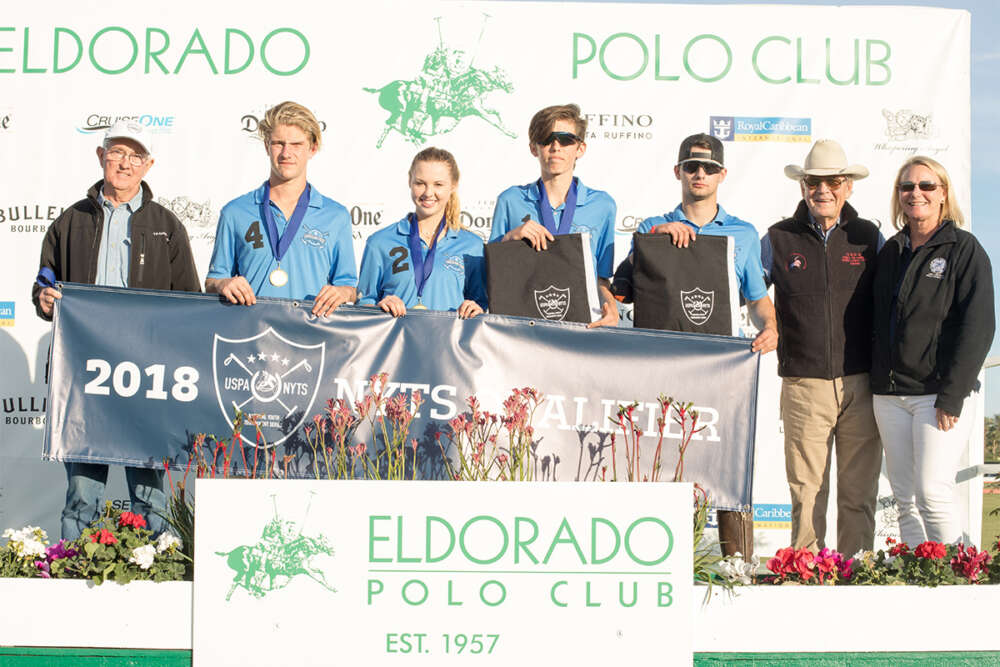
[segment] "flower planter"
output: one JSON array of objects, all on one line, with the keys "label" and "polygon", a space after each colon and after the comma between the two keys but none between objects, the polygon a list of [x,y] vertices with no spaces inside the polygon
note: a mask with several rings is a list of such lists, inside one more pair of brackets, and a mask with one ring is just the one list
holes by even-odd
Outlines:
[{"label": "flower planter", "polygon": [[991,651],[1000,650],[1000,635],[995,630],[995,614],[1000,602],[1000,585],[968,585],[931,588],[912,586],[746,586],[735,589],[735,598],[715,587],[710,602],[703,606],[704,587],[695,588],[694,652],[766,653],[775,652],[878,652]]},{"label": "flower planter", "polygon": [[188,582],[166,582],[136,581],[123,585],[112,582],[97,586],[86,580],[0,578],[0,646],[190,649],[192,628],[192,584]]}]

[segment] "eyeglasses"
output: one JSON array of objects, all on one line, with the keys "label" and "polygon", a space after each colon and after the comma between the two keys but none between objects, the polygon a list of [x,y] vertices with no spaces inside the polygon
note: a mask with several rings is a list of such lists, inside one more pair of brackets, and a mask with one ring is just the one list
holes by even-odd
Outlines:
[{"label": "eyeglasses", "polygon": [[549,134],[547,138],[539,144],[546,147],[553,143],[554,141],[559,143],[559,145],[565,147],[580,143],[583,141],[578,136],[571,132],[557,131]]},{"label": "eyeglasses", "polygon": [[723,168],[717,164],[709,162],[705,162],[694,160],[688,160],[681,163],[681,167],[687,174],[695,174],[699,169],[703,169],[707,175],[714,175],[720,173]]},{"label": "eyeglasses", "polygon": [[803,181],[808,189],[814,189],[818,188],[824,182],[830,190],[836,190],[840,188],[847,179],[845,177],[831,176],[808,176],[803,179]]},{"label": "eyeglasses", "polygon": [[928,181],[923,181],[916,183],[908,181],[905,181],[898,184],[897,189],[903,193],[908,193],[912,192],[917,188],[923,192],[932,192],[943,185]]},{"label": "eyeglasses", "polygon": [[119,162],[126,159],[133,166],[137,167],[142,165],[146,161],[147,156],[136,153],[127,153],[120,149],[115,148],[105,151],[105,159],[110,162]]}]

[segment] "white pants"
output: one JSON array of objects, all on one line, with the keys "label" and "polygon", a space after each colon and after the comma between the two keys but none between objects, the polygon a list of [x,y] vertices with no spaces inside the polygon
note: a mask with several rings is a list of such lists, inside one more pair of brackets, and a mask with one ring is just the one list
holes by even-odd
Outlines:
[{"label": "white pants", "polygon": [[960,418],[953,428],[946,432],[938,429],[935,403],[937,395],[899,396],[874,394],[873,407],[885,454],[888,477],[898,507],[901,538],[912,548],[927,540],[949,544],[961,540],[962,534],[955,494],[956,474],[975,419],[976,407],[971,396],[966,398]]}]

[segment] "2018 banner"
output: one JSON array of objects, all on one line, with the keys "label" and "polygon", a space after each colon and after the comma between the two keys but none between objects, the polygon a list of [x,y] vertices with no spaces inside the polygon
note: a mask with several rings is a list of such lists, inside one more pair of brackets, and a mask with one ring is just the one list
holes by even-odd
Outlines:
[{"label": "2018 banner", "polygon": [[[245,447],[285,462],[277,472],[288,477],[313,477],[312,451],[303,431],[331,398],[353,402],[363,396],[370,377],[385,370],[389,375],[388,393],[420,391],[425,400],[409,429],[423,458],[419,468],[424,477],[440,477],[445,470],[436,434],[447,431],[447,421],[466,411],[466,398],[476,395],[486,410],[497,410],[511,388],[530,386],[546,396],[535,413],[532,464],[536,479],[585,481],[612,476],[612,451],[617,452],[619,479],[625,475],[625,447],[620,431],[616,447],[611,443],[619,406],[636,403],[631,416],[641,431],[638,478],[649,475],[658,438],[659,394],[694,404],[702,429],[694,435],[686,455],[684,479],[703,485],[718,508],[737,509],[750,506],[758,361],[748,339],[634,330],[588,330],[582,325],[488,315],[461,321],[453,313],[412,312],[397,320],[373,308],[343,307],[328,319],[311,316],[311,303],[261,299],[252,307],[226,305],[215,296],[65,285],[53,325],[49,405],[44,451],[45,458],[150,467],[185,466],[198,433],[229,437],[235,412],[257,415],[261,438],[254,429],[243,433]],[[670,479],[677,461],[681,430],[668,416],[664,430],[661,479]],[[357,437],[379,447],[378,439],[359,431]],[[233,457],[237,474],[245,473],[241,457]]]}]

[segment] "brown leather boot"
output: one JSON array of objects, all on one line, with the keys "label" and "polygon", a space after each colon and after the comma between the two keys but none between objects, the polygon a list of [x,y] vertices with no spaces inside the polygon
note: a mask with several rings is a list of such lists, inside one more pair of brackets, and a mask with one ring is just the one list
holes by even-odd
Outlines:
[{"label": "brown leather boot", "polygon": [[720,510],[717,513],[718,530],[721,549],[723,556],[729,556],[738,552],[748,561],[753,554],[753,517],[751,512],[743,512]]}]

